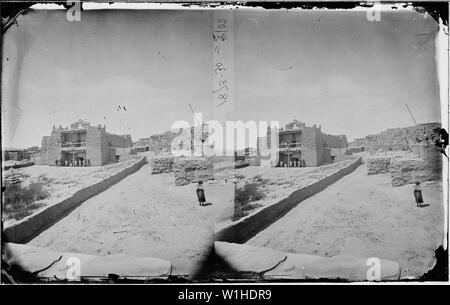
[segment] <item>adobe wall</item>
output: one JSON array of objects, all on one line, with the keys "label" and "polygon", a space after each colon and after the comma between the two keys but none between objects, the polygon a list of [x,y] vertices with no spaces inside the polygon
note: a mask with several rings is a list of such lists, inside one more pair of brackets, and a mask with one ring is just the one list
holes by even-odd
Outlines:
[{"label": "adobe wall", "polygon": [[107,133],[106,134],[108,141],[111,147],[125,148],[132,147],[133,143],[130,135],[119,135]]},{"label": "adobe wall", "polygon": [[116,162],[117,158],[116,160],[116,148],[112,147],[109,147],[109,158],[108,158],[110,162]]},{"label": "adobe wall", "polygon": [[325,178],[300,188],[292,193],[287,197],[273,204],[264,207],[260,210],[227,225],[223,226],[218,225],[215,229],[215,240],[238,243],[242,243],[251,238],[271,224],[276,221],[304,200],[316,194],[346,175],[349,174],[362,164],[362,159],[359,157],[346,167],[339,170]]},{"label": "adobe wall", "polygon": [[3,229],[3,232],[8,242],[21,243],[26,243],[50,227],[88,199],[99,194],[114,184],[140,169],[146,162],[145,157],[119,172],[103,180],[79,190],[69,197],[58,203],[45,207],[44,209],[37,213],[27,217]]},{"label": "adobe wall", "polygon": [[302,138],[301,142],[302,148],[302,158],[305,162],[308,167],[312,166],[312,167],[320,165],[321,157],[322,153],[317,151],[317,139],[318,139],[315,128],[308,127],[302,130]]},{"label": "adobe wall", "polygon": [[40,157],[37,164],[46,165],[56,165],[55,160],[61,160],[61,153],[60,155],[61,148],[61,144],[59,140],[60,138],[60,131],[53,131],[51,136],[44,136],[42,140],[42,148],[40,153]]},{"label": "adobe wall", "polygon": [[326,142],[328,147],[333,148],[346,148],[349,146],[348,143],[347,139],[345,135],[334,135],[323,133],[322,132],[323,141]]},{"label": "adobe wall", "polygon": [[119,156],[119,161],[122,161],[130,159],[132,155],[136,155],[137,153],[136,151],[131,148],[120,148],[116,147],[114,148],[115,152],[116,153],[114,154]]},{"label": "adobe wall", "polygon": [[[322,164],[326,164],[331,163],[331,148],[325,147],[322,152]],[[337,161],[339,160],[335,160],[335,162]]]},{"label": "adobe wall", "polygon": [[352,153],[349,148],[331,148],[331,155],[335,157],[335,161],[333,162],[339,162],[348,159],[351,155],[352,157]]},{"label": "adobe wall", "polygon": [[109,159],[111,158],[111,147],[109,139],[107,133],[104,128],[100,130],[101,142],[101,148],[102,160],[102,164],[100,165],[104,165],[111,161],[114,162],[116,161],[114,156],[113,160]]},{"label": "adobe wall", "polygon": [[[321,133],[320,128],[315,130],[316,136],[316,144],[317,162],[317,166],[318,166],[325,163],[328,163],[332,160],[329,158],[326,161],[326,155],[328,151],[325,150],[327,150],[325,146],[326,145],[324,140],[323,133]],[[328,158],[330,155],[331,154],[328,154]]]},{"label": "adobe wall", "polygon": [[104,138],[104,129],[100,127],[95,127],[87,126],[86,147],[86,159],[90,161],[90,165],[95,166],[99,166],[105,164],[109,157],[109,148],[106,147],[105,143],[105,139],[102,140],[102,135]]}]

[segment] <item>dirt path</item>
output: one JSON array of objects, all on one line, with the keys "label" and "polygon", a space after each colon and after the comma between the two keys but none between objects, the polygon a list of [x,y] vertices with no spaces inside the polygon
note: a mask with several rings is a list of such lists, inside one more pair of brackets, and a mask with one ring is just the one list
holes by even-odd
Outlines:
[{"label": "dirt path", "polygon": [[201,208],[196,201],[195,184],[175,188],[172,174],[150,175],[150,165],[146,164],[138,171],[99,195],[87,201],[53,226],[32,240],[29,244],[34,246],[47,247],[54,250],[80,252],[100,255],[121,254],[155,257],[170,260],[174,267],[174,274],[193,274],[199,263],[207,255],[212,242],[214,222],[233,203],[234,189],[231,184],[223,185],[205,185],[206,200],[214,204]]},{"label": "dirt path", "polygon": [[434,250],[442,243],[444,226],[444,210],[442,202],[442,185],[437,183],[426,183],[422,185],[425,203],[431,206],[416,208],[411,185],[393,188],[387,175],[367,176],[365,163],[351,174],[343,178],[320,193],[304,201],[282,218],[247,242],[251,245],[267,247],[282,251],[329,256],[346,254],[364,257],[378,257],[397,261],[402,267],[402,276],[420,276],[434,265]]}]

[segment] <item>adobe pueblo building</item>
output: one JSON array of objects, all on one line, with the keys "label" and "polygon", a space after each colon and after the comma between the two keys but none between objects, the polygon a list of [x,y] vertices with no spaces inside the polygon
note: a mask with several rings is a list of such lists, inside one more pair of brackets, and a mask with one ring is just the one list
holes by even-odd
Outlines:
[{"label": "adobe pueblo building", "polygon": [[268,128],[266,137],[258,138],[258,155],[261,161],[261,165],[269,165],[273,167],[312,167],[332,163],[338,160],[340,156],[349,153],[347,149],[348,145],[347,139],[345,135],[333,135],[322,133],[321,126],[317,127],[316,125],[309,127],[299,121],[295,120],[285,125],[285,129],[272,129]]},{"label": "adobe pueblo building", "polygon": [[42,146],[39,163],[37,164],[67,166],[100,166],[110,162],[116,162],[123,158],[129,153],[127,149],[132,147],[132,140],[130,135],[118,135],[107,133],[105,125],[91,126],[89,122],[80,120],[70,125],[70,128],[56,127],[54,125],[50,136],[44,136],[42,140]]}]

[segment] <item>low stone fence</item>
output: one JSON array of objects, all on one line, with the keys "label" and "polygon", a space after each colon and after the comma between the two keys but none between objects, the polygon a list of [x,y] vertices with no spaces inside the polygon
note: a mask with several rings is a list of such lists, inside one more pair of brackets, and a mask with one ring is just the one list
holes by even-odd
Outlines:
[{"label": "low stone fence", "polygon": [[20,168],[32,166],[36,163],[32,162],[28,162],[26,163],[19,163],[12,165],[8,165],[3,167],[3,170],[9,170],[11,168],[15,169]]},{"label": "low stone fence", "polygon": [[362,164],[362,159],[359,157],[347,166],[330,175],[325,178],[300,188],[285,198],[278,202],[264,207],[260,210],[256,212],[224,226],[217,224],[215,231],[215,240],[221,241],[241,243],[246,241],[286,214],[289,211],[304,200],[318,193],[341,178],[353,171]]},{"label": "low stone fence", "polygon": [[150,159],[151,169],[151,173],[154,174],[169,173],[173,171],[173,166],[175,157],[173,156],[159,156],[157,157],[153,157]]},{"label": "low stone fence", "polygon": [[141,168],[146,162],[145,157],[121,171],[105,179],[87,187],[80,189],[71,196],[55,204],[46,207],[42,210],[19,221],[3,229],[3,234],[8,242],[19,243],[26,243],[54,224],[88,199],[99,194],[105,190]]},{"label": "low stone fence", "polygon": [[179,157],[175,159],[173,166],[173,170],[175,178],[175,185],[179,186],[186,185],[193,182],[201,181],[214,180],[214,166],[212,158],[202,157]]}]

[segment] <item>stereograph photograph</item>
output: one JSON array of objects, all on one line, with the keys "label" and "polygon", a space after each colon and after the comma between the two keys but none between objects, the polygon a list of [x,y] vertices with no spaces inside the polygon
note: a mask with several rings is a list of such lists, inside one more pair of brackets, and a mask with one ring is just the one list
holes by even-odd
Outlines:
[{"label": "stereograph photograph", "polygon": [[357,3],[313,5],[304,2],[292,3],[225,4],[215,3],[107,3],[63,1],[45,2],[2,2],[1,130],[2,134],[2,245],[1,282],[6,284],[105,283],[361,283],[372,282],[399,283],[448,281],[448,7],[448,3]]}]

